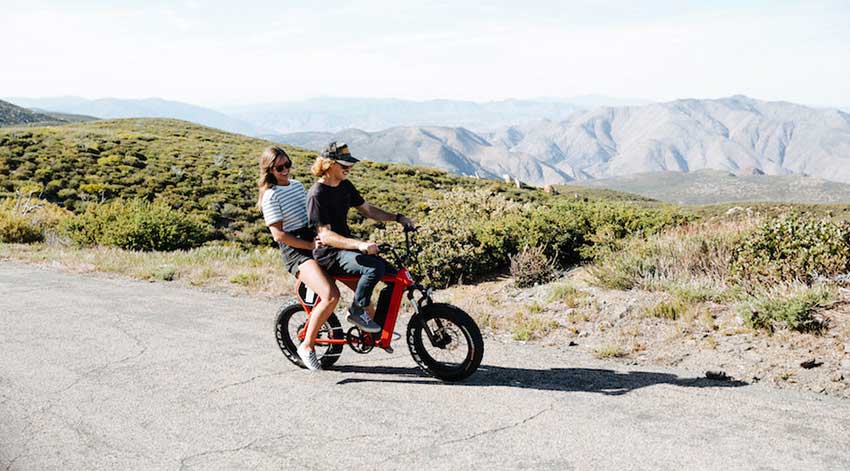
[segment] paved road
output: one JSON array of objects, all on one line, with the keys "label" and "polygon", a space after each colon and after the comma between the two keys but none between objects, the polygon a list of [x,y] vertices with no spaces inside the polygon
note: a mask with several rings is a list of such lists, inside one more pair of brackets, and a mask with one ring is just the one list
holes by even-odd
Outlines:
[{"label": "paved road", "polygon": [[465,384],[446,385],[420,375],[402,342],[393,356],[382,352],[361,356],[346,349],[337,370],[313,375],[293,367],[278,351],[272,332],[272,317],[278,303],[132,281],[66,274],[0,261],[0,470],[108,469],[327,469],[332,466],[390,469],[596,469],[850,470],[850,402],[758,386],[708,381],[688,372],[645,368],[627,369],[562,349],[506,343],[488,337],[482,369]]}]

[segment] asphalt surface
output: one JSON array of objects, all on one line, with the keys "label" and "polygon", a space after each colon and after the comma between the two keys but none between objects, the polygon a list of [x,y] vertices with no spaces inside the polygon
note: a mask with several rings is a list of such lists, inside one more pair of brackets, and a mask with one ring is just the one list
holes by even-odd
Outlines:
[{"label": "asphalt surface", "polygon": [[327,469],[331,467],[397,469],[527,469],[850,470],[850,402],[742,383],[706,380],[698,372],[626,367],[593,359],[570,350],[486,338],[482,369],[463,384],[444,384],[420,374],[401,339],[392,355],[380,351],[361,356],[346,348],[335,370],[312,374],[291,365],[279,351],[273,336],[273,316],[280,302],[202,292],[169,285],[63,273],[0,261],[0,470],[101,469]]}]

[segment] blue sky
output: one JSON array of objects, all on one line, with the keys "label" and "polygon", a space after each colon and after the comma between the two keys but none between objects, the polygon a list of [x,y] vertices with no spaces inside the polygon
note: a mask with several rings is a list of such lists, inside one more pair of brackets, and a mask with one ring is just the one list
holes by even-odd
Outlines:
[{"label": "blue sky", "polygon": [[709,98],[741,93],[764,99],[837,106],[850,104],[850,1],[724,1],[702,2],[676,1],[403,1],[399,0],[222,2],[182,1],[3,1],[0,32],[5,72],[0,73],[0,96],[160,97],[205,105],[216,105],[295,100],[316,96],[395,97],[413,99],[448,98],[484,101],[509,98],[560,97],[593,94],[663,100],[688,97]]}]

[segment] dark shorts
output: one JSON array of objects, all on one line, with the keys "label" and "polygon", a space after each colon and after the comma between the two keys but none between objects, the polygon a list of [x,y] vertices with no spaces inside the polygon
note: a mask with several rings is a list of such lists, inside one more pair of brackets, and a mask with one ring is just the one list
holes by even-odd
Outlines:
[{"label": "dark shorts", "polygon": [[[299,266],[306,261],[313,260],[312,250],[295,248],[284,243],[279,243],[282,260],[288,271],[297,278],[299,271]],[[303,240],[309,241],[313,241],[315,237],[315,232],[310,229],[305,227],[291,232],[286,233]]]}]

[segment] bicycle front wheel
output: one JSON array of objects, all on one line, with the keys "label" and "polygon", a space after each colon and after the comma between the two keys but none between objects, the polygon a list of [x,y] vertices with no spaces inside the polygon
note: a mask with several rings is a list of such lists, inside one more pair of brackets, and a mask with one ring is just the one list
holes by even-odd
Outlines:
[{"label": "bicycle front wheel", "polygon": [[[459,381],[466,378],[477,370],[483,358],[483,339],[476,323],[467,313],[456,307],[448,304],[435,303],[425,307],[420,313],[413,316],[407,326],[407,341],[411,354],[420,368],[428,374],[444,381]],[[426,328],[433,334],[428,335]]]}]

